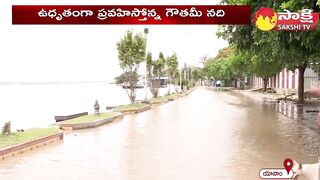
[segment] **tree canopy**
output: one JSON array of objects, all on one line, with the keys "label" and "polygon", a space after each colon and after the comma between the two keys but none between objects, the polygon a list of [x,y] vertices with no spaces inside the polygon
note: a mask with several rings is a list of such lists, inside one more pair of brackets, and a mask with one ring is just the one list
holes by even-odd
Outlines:
[{"label": "tree canopy", "polygon": [[[127,93],[130,99],[131,103],[134,103],[136,96],[136,91],[135,89],[139,79],[138,78],[138,74],[139,64],[144,61],[145,61],[146,51],[146,40],[143,36],[142,33],[139,33],[134,35],[132,31],[127,31],[127,32],[120,40],[117,44],[118,55],[119,63],[120,67],[123,71],[122,75],[117,78],[117,82],[121,82],[125,84],[130,87],[130,91],[129,93],[127,89]],[[119,79],[121,78],[122,80]]]},{"label": "tree canopy", "polygon": [[163,71],[165,67],[166,63],[164,56],[162,52],[159,53],[159,58],[156,60],[152,60],[152,54],[150,53],[148,53],[147,58],[147,66],[148,76],[148,80],[150,87],[150,89],[153,95],[153,97],[158,97],[159,89],[161,84],[160,83],[161,76],[163,75]]},{"label": "tree canopy", "polygon": [[146,47],[146,41],[142,34],[140,33],[134,35],[132,31],[127,31],[126,35],[117,43],[118,57],[120,63],[119,63],[121,68],[126,71],[134,71],[138,70],[139,64],[145,60],[146,52],[145,53]]},{"label": "tree canopy", "polygon": [[[229,42],[229,44],[235,47],[236,52],[247,53],[251,54],[253,58],[254,69],[259,69],[263,70],[254,72],[260,75],[269,75],[275,73],[277,67],[287,68],[293,70],[297,68],[299,69],[299,85],[298,90],[299,102],[303,102],[303,94],[304,90],[303,81],[304,70],[310,62],[320,61],[319,51],[320,43],[320,31],[299,32],[289,31],[282,32],[278,31],[261,31],[254,27],[253,21],[250,25],[236,25],[220,26],[217,35],[223,38]],[[247,5],[251,5],[251,16],[253,17],[255,12],[262,7],[269,7],[273,8],[275,12],[280,12],[285,9],[296,12],[306,8],[311,9],[315,12],[319,12],[319,1],[314,0],[304,1],[289,0],[285,2],[284,1],[270,0],[224,0],[223,3],[228,4]],[[269,68],[270,73],[265,70]],[[257,68],[261,66],[266,68]]]},{"label": "tree canopy", "polygon": [[169,85],[168,90],[168,94],[170,94],[170,84],[175,83],[176,81],[177,75],[176,77],[178,70],[178,61],[176,53],[173,53],[172,55],[166,58],[166,68],[168,76],[168,83]]}]

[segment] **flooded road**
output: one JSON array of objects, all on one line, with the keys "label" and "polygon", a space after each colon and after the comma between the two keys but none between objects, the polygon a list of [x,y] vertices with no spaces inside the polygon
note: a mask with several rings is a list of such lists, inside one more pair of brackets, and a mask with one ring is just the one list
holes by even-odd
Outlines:
[{"label": "flooded road", "polygon": [[54,143],[42,148],[11,158],[0,161],[0,180],[55,180],[60,179],[85,180],[89,179],[96,180],[104,180],[108,179],[117,180],[148,180],[152,179],[167,180],[184,180],[239,179],[248,180],[259,179],[259,169],[266,167],[282,167],[283,160],[289,157],[304,163],[312,163],[317,162],[319,140],[318,135],[311,130],[263,105],[247,97],[231,92],[217,92],[203,88],[198,88],[188,96],[155,108],[140,114],[127,116],[123,119],[95,129],[67,132],[63,142]]}]

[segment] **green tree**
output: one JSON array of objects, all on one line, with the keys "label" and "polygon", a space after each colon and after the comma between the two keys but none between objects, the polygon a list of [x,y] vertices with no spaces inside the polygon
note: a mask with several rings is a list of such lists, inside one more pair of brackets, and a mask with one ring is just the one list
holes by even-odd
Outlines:
[{"label": "green tree", "polygon": [[222,80],[227,81],[234,80],[236,86],[236,81],[242,77],[243,71],[243,67],[244,65],[242,61],[241,56],[237,56],[234,51],[233,47],[227,47],[219,50],[218,54],[214,58],[210,58],[203,68],[203,75],[208,77],[209,79]]},{"label": "green tree", "polygon": [[122,78],[122,82],[127,86],[129,86],[129,89],[125,89],[130,99],[131,103],[134,103],[136,96],[136,90],[135,88],[139,78],[138,77],[137,73],[139,68],[139,64],[145,60],[145,56],[146,52],[145,53],[146,45],[146,40],[141,33],[139,33],[134,35],[132,31],[127,31],[127,33],[121,39],[117,44],[118,56],[120,67],[123,71],[123,73],[120,77]]},{"label": "green tree", "polygon": [[[277,38],[278,38],[282,48],[286,50],[285,51],[286,58],[283,58],[285,66],[291,70],[298,69],[299,73],[298,94],[298,98],[299,96],[298,102],[303,104],[304,100],[303,96],[304,94],[304,73],[306,68],[311,62],[315,62],[320,61],[319,51],[320,43],[319,38],[320,40],[320,26],[318,23],[318,31],[302,32],[289,32],[291,31],[283,32],[275,32]],[[306,8],[311,9],[315,12],[319,12],[319,7],[317,4],[316,0],[310,1],[296,1],[291,0],[282,3],[279,7],[275,7],[276,11],[280,11],[284,9],[287,9],[291,11],[298,11]]]},{"label": "green tree", "polygon": [[233,78],[235,75],[232,70],[231,65],[231,60],[230,62],[228,58],[224,58],[220,59],[211,59],[207,64],[204,69],[205,70],[207,75],[210,78],[208,79],[222,80],[227,81]]},{"label": "green tree", "polygon": [[147,58],[147,65],[148,77],[149,81],[150,89],[153,95],[153,97],[158,97],[159,89],[161,85],[160,83],[161,81],[161,76],[163,75],[163,71],[165,67],[166,64],[165,59],[162,52],[160,52],[159,57],[157,60],[154,61],[153,62],[151,53],[148,53]]},{"label": "green tree", "polygon": [[251,57],[248,53],[238,52],[235,51],[233,47],[232,50],[233,50],[230,54],[228,58],[226,58],[229,63],[228,65],[231,70],[231,80],[234,80],[234,86],[237,87],[238,83],[237,84],[238,80],[240,83],[240,87],[243,88],[244,86],[244,77],[247,76],[252,75],[252,73],[250,70],[251,62],[252,64]]},{"label": "green tree", "polygon": [[173,53],[171,56],[166,58],[166,62],[168,77],[168,94],[170,94],[170,85],[174,83],[175,82],[176,74],[178,71],[178,64],[179,66],[177,58],[176,53]]},{"label": "green tree", "polygon": [[173,81],[175,88],[175,92],[178,92],[181,87],[180,86],[180,69],[179,69],[175,72],[174,77],[174,81]]},{"label": "green tree", "polygon": [[252,59],[251,70],[253,75],[254,74],[262,78],[263,80],[263,91],[266,92],[267,86],[269,82],[269,78],[270,78],[278,73],[281,69],[281,65],[280,65],[275,61],[274,61],[271,59],[263,59],[260,57],[255,55],[255,56],[252,57],[253,61]]},{"label": "green tree", "polygon": [[196,81],[203,80],[203,73],[202,68],[198,67],[194,67],[193,69],[192,67],[192,79]]},{"label": "green tree", "polygon": [[141,76],[138,75],[137,72],[125,72],[127,73],[122,73],[121,75],[114,78],[115,79],[115,83],[118,85],[128,85],[128,83],[125,83],[124,80],[125,78],[130,76],[133,80],[134,78],[134,81],[138,81]]},{"label": "green tree", "polygon": [[194,67],[193,69],[192,67],[192,78],[194,82],[200,82],[200,85],[202,85],[202,81],[206,78],[205,77],[204,73],[203,68],[198,67]]},{"label": "green tree", "polygon": [[[302,32],[278,32],[268,31],[268,32],[257,30],[252,23],[251,25],[241,26],[220,26],[217,35],[225,39],[239,51],[248,51],[254,55],[261,55],[266,53],[271,53],[273,57],[280,61],[283,66],[293,70],[297,68],[299,69],[299,76],[298,91],[299,103],[303,103],[304,83],[304,72],[309,63],[312,62],[319,61],[320,56],[319,55],[318,50],[320,46],[320,31]],[[225,0],[224,3],[230,4],[247,5],[251,5],[251,13],[252,17],[257,10],[261,7],[272,7],[276,12],[284,10],[282,9],[287,9],[291,11],[297,11],[306,8],[310,8],[319,13],[319,8],[316,1],[303,1],[289,0],[285,2],[274,0],[267,0],[263,1],[259,0]]]}]

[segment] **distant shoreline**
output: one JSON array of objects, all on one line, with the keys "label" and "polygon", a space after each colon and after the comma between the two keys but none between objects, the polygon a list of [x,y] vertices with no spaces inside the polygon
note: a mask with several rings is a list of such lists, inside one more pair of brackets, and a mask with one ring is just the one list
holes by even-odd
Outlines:
[{"label": "distant shoreline", "polygon": [[92,83],[101,83],[114,84],[114,82],[106,81],[51,81],[49,82],[0,82],[0,85],[50,85],[67,84],[83,84],[87,83],[85,84]]}]

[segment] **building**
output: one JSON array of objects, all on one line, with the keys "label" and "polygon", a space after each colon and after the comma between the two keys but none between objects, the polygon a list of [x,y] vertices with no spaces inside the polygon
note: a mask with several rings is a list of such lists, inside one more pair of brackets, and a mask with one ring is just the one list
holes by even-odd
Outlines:
[{"label": "building", "polygon": [[[267,87],[271,87],[277,90],[278,91],[293,92],[297,92],[298,88],[298,83],[299,71],[297,68],[295,71],[291,71],[287,69],[284,69],[274,76],[270,78]],[[304,89],[309,89],[313,86],[317,86],[320,84],[319,75],[319,74],[314,71],[309,67],[307,67],[304,74]],[[259,77],[255,76],[253,76],[250,84],[254,87],[258,88],[259,87],[263,87],[263,79]]]}]

